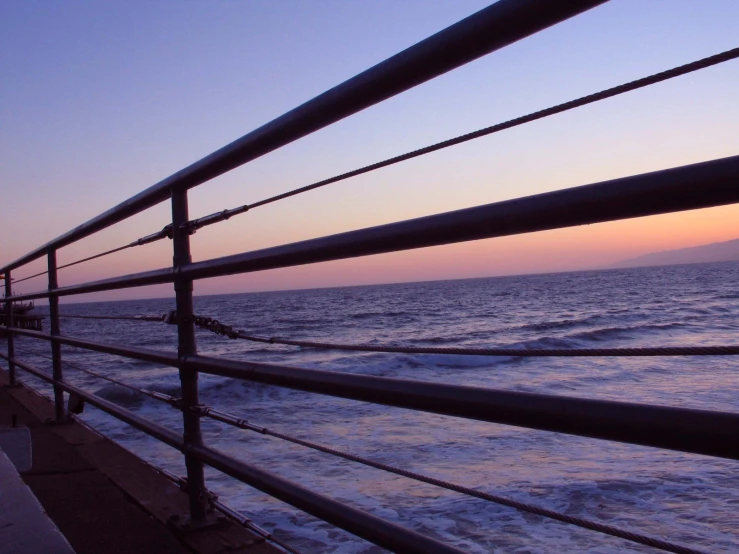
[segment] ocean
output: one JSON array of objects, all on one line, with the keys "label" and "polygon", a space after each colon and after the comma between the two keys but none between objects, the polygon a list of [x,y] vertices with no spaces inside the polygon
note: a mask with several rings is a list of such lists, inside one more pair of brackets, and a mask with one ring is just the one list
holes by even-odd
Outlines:
[{"label": "ocean", "polygon": [[[409,411],[201,374],[201,401],[280,432],[470,487],[714,552],[739,552],[739,465],[734,461]],[[337,288],[195,297],[195,311],[256,335],[320,341],[425,346],[561,348],[739,344],[739,262]],[[589,358],[541,358],[361,353],[250,343],[198,330],[198,349],[204,354],[353,373],[512,390],[727,411],[739,409],[739,361],[734,357]],[[582,552],[650,552],[649,548],[399,477],[276,439],[203,419],[205,443],[351,505],[475,553]],[[220,499],[305,553],[370,553],[382,550],[212,470],[207,470],[207,483]],[[62,319],[63,334],[166,350],[176,350],[175,326],[156,322]],[[178,395],[179,382],[176,369],[65,347],[63,358],[142,388]],[[87,405],[82,419],[145,459],[184,476],[182,455]],[[66,367],[64,378],[172,429],[181,430],[181,414],[166,405]],[[108,315],[160,315],[174,308],[174,299],[61,305],[63,314]],[[19,356],[48,371],[51,362],[27,352],[49,355],[49,343],[17,338]],[[48,394],[48,387],[23,374],[22,378]]]}]

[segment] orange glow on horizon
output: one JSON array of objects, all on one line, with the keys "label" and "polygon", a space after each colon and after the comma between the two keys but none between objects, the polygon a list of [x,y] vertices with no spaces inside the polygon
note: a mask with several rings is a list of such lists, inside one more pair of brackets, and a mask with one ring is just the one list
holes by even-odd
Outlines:
[{"label": "orange glow on horizon", "polygon": [[[504,237],[374,256],[203,280],[195,284],[195,294],[210,294],[357,285],[539,273],[606,268],[619,261],[653,252],[690,247],[739,238],[739,206],[722,207]],[[66,285],[162,267],[171,259],[171,242],[163,241],[155,245],[128,250],[110,257],[60,272],[62,285]],[[82,300],[100,298],[126,298],[171,296],[171,285],[156,286],[94,295]],[[235,241],[231,244],[218,243],[210,249],[201,247],[202,258],[213,258],[249,248]],[[25,292],[44,288],[46,280],[43,276],[28,282]]]}]

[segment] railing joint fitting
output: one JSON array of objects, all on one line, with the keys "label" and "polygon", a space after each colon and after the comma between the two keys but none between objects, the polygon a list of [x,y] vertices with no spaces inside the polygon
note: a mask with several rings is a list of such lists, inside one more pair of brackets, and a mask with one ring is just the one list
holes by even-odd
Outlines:
[{"label": "railing joint fitting", "polygon": [[179,230],[187,231],[188,235],[194,235],[201,226],[198,222],[198,220],[188,221],[183,223],[179,225]]},{"label": "railing joint fitting", "polygon": [[178,368],[182,370],[186,370],[188,365],[190,362],[190,355],[186,354],[185,354],[178,356]]}]

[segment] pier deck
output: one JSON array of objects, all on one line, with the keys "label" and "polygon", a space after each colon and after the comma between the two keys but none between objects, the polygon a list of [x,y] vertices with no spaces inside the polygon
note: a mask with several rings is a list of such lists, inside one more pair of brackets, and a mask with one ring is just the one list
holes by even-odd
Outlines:
[{"label": "pier deck", "polygon": [[40,552],[58,554],[75,554],[66,540],[46,514],[37,499],[22,480],[13,461],[0,449],[0,542],[3,552],[15,554],[36,554]]},{"label": "pier deck", "polygon": [[274,554],[280,551],[243,527],[226,522],[224,527],[197,532],[184,533],[167,523],[171,516],[187,516],[188,499],[186,494],[168,480],[128,451],[77,421],[52,426],[44,421],[53,417],[53,404],[25,387],[7,388],[7,372],[0,370],[0,424],[11,424],[11,415],[17,415],[18,424],[30,428],[33,450],[33,467],[22,475],[23,480],[36,496],[47,513],[67,539],[77,554],[126,554],[141,553],[182,554],[194,552],[205,554],[231,553]]}]

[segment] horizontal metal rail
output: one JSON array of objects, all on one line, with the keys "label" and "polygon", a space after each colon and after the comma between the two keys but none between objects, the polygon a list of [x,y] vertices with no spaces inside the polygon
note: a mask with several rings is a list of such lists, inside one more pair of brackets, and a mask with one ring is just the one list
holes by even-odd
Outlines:
[{"label": "horizontal metal rail", "polygon": [[[521,392],[361,375],[202,356],[187,356],[184,364],[199,372],[372,403],[515,426],[732,459],[739,459],[739,414],[733,413]],[[56,339],[62,344],[173,366],[177,365],[176,354],[128,346],[121,346],[60,336]],[[18,329],[13,331],[20,335],[51,340],[51,336],[32,331]]]},{"label": "horizontal metal rail", "polygon": [[[259,271],[610,221],[739,203],[739,156],[680,167],[409,220],[189,264],[187,233],[261,205],[352,176],[661,80],[738,55],[736,50],[447,141],[258,202],[188,221],[186,191],[246,163],[426,81],[602,3],[608,0],[501,0],[371,68],[268,123],[0,269],[0,275],[49,254],[50,290],[14,296],[12,302],[48,297],[52,306],[53,335],[5,326],[12,340],[13,334],[50,341],[55,354],[53,376],[18,360],[10,347],[0,358],[55,385],[58,421],[65,390],[185,454],[189,473],[202,462],[293,506],[385,548],[401,552],[460,552],[452,547],[326,497],[200,443],[196,412],[232,424],[235,417],[198,404],[197,389],[183,387],[185,437],[62,380],[59,347],[64,345],[171,366],[192,377],[199,372],[360,401],[456,417],[739,460],[739,413],[701,410],[528,393],[342,373],[194,355],[194,341],[184,345],[181,332],[178,353],[123,346],[59,335],[58,316],[54,310],[58,297],[173,282],[179,294],[196,279]],[[174,223],[133,243],[62,266],[66,267],[167,237],[175,239],[175,266],[64,287],[56,286],[56,251],[172,197]],[[581,350],[580,355],[665,355],[668,349],[606,349],[611,354]],[[337,455],[335,450],[273,432],[275,436]],[[528,351],[531,355],[573,355],[565,350]],[[191,500],[203,489],[193,477],[189,478]],[[311,345],[315,346],[378,350],[367,345]],[[262,342],[307,343],[249,337]],[[722,354],[737,354],[736,347],[723,347]],[[692,350],[705,356],[711,347]],[[180,331],[192,322],[181,318]],[[140,391],[161,400],[160,393]],[[16,281],[24,281],[47,273],[43,272]],[[347,459],[358,458],[346,453],[337,453]],[[191,292],[182,295],[185,302],[191,300]],[[411,473],[394,467],[398,475]],[[157,320],[144,315],[135,320]],[[97,375],[133,389],[125,383]]]},{"label": "horizontal metal rail", "polygon": [[[169,224],[161,230],[157,232],[138,239],[128,244],[69,263],[60,266],[56,269],[63,269],[112,254],[130,248],[137,246],[146,245],[165,238],[173,238],[172,224]],[[19,279],[13,279],[13,285],[48,273],[48,271],[44,271]]]},{"label": "horizontal metal rail", "polygon": [[47,373],[18,360],[12,360],[22,369],[47,382],[58,385],[67,392],[76,395],[92,405],[166,444],[194,457],[220,471],[299,509],[391,551],[421,554],[428,553],[451,554],[462,554],[463,551],[312,491],[288,480],[232,458],[223,452],[201,445],[186,446],[180,435],[98,396],[65,382],[57,382]]},{"label": "horizontal metal rail", "polygon": [[22,301],[28,299],[46,298],[54,294],[58,296],[65,296],[118,289],[152,285],[156,284],[169,283],[174,281],[174,272],[172,268],[164,268],[155,270],[117,277],[55,289],[51,291],[41,291],[30,293],[13,295],[14,301]]},{"label": "horizontal metal rail", "polygon": [[78,396],[87,402],[137,429],[141,430],[160,441],[179,450],[183,448],[182,438],[179,434],[156,424],[111,402],[76,387],[64,381],[55,381],[52,375],[17,359],[10,360],[4,355],[0,353],[0,357],[10,362],[14,362],[19,367],[38,378],[50,384],[57,385],[67,392]]},{"label": "horizontal metal rail", "polygon": [[59,318],[74,319],[84,319],[107,320],[139,321],[150,322],[163,322],[166,315],[161,316],[145,315],[123,316],[86,315],[59,314]]},{"label": "horizontal metal rail", "polygon": [[[284,434],[253,423],[246,419],[200,404],[194,410],[201,415],[237,428],[276,438],[331,455],[421,482],[537,515],[603,533],[667,551],[682,554],[702,554],[701,551],[616,527],[561,513],[534,505],[462,486],[352,454],[323,445]],[[92,376],[112,383],[167,404],[176,409],[183,410],[180,399],[160,392],[141,389],[119,380],[84,368],[65,360],[65,365]],[[185,489],[187,481],[152,465]],[[51,359],[46,356],[28,351],[20,351],[25,354]],[[240,515],[238,520],[247,525],[251,520]],[[283,547],[290,548],[283,543]]]},{"label": "horizontal metal rail", "polygon": [[[194,279],[266,270],[490,238],[725,205],[739,202],[739,155],[715,160],[632,176],[389,224],[183,265],[176,270],[177,274]],[[14,296],[17,301],[47,297],[51,294],[63,296],[173,282],[176,272],[171,267],[149,271],[44,291]]]},{"label": "horizontal metal rail", "polygon": [[362,375],[190,355],[186,360],[186,365],[201,372],[298,390],[408,409],[528,428],[739,460],[739,414],[722,412],[510,391]]},{"label": "horizontal metal rail", "polygon": [[608,0],[501,0],[458,22],[335,87],[172,175],[134,196],[0,269],[1,274],[44,256],[49,250],[60,248],[95,233],[170,198],[171,192],[188,190],[307,135],[445,73],[603,3]]},{"label": "horizontal metal rail", "polygon": [[62,335],[53,336],[40,332],[14,327],[9,328],[2,327],[15,334],[43,340],[51,342],[53,340],[63,345],[81,348],[93,351],[156,363],[174,367],[177,367],[178,361],[177,353],[131,346],[99,342]]},{"label": "horizontal metal rail", "polygon": [[225,454],[209,447],[200,445],[191,448],[191,454],[210,466],[255,488],[325,521],[392,551],[413,554],[455,553],[459,554],[463,551],[399,526],[316,493],[289,481],[232,458]]},{"label": "horizontal metal rail", "polygon": [[[208,406],[198,406],[197,411],[204,416],[238,428],[273,437],[331,455],[424,483],[526,512],[630,541],[677,554],[705,554],[704,552],[667,541],[605,524],[558,512],[535,505],[466,487],[379,462],[295,437],[253,424],[247,420],[215,409]],[[175,405],[176,399],[159,393],[144,390],[139,392],[151,395],[159,400]],[[105,380],[110,378],[100,376]]]},{"label": "horizontal metal rail", "polygon": [[[519,510],[570,524],[667,551],[682,554],[702,554],[702,551],[676,544],[671,542],[637,533],[609,525],[558,512],[527,503],[466,487],[379,462],[309,441],[287,435],[250,422],[250,421],[205,405],[198,405],[195,411],[201,415],[238,428],[269,436],[381,470],[473,497],[496,503]],[[180,399],[163,393],[135,387],[112,377],[92,371],[65,360],[66,365],[86,374],[113,383],[171,406],[176,409],[182,410]],[[185,489],[187,488],[185,480],[155,466],[152,466]],[[253,521],[240,515],[236,519],[246,526],[253,528]],[[25,354],[51,359],[52,358],[37,353],[21,350]],[[216,508],[231,510],[215,501],[211,501]],[[265,536],[272,535],[257,527],[259,533]],[[283,543],[279,544],[284,548],[295,551]]]},{"label": "horizontal metal rail", "polygon": [[[216,495],[210,491],[207,492],[210,497],[210,503],[214,508],[222,513],[232,520],[254,532],[267,541],[274,543],[282,549],[292,554],[301,554],[298,550],[276,537],[270,532],[255,524],[252,519],[235,510],[218,500]],[[171,481],[184,491],[189,492],[189,486],[186,478],[178,476],[171,472],[155,465],[149,462],[144,461],[144,463]]]},{"label": "horizontal metal rail", "polygon": [[[135,242],[130,244],[119,247],[91,256],[66,264],[58,266],[56,270],[67,268],[76,265],[115,253],[137,245]],[[17,284],[31,279],[37,277],[47,274],[49,270],[47,270],[19,279],[13,279],[13,284]]]}]

